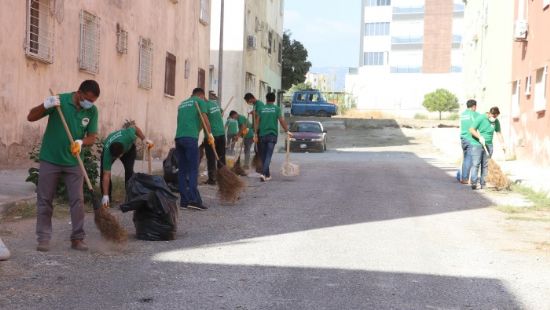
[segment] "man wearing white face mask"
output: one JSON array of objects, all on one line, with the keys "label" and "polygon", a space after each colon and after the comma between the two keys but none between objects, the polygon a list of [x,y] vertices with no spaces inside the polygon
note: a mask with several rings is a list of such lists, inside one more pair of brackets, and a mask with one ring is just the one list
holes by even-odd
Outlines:
[{"label": "man wearing white face mask", "polygon": [[471,186],[474,190],[478,189],[477,184],[479,171],[481,167],[481,172],[479,178],[480,188],[482,189],[486,186],[485,181],[488,171],[488,164],[493,152],[493,137],[495,132],[505,152],[504,141],[501,132],[500,123],[498,119],[500,112],[498,107],[492,107],[488,114],[479,115],[472,124],[469,130],[472,135],[472,166],[470,175],[471,179]]},{"label": "man wearing white face mask", "polygon": [[[88,248],[83,241],[85,234],[83,227],[84,221],[83,178],[76,156],[80,156],[81,146],[92,146],[96,141],[98,129],[98,111],[94,103],[100,95],[100,89],[98,83],[93,80],[85,80],[76,92],[64,93],[46,98],[43,103],[31,109],[27,117],[28,121],[35,122],[48,115],[48,121],[42,142],[39,157],[40,161],[39,176],[37,187],[37,218],[36,229],[38,245],[37,251],[49,251],[49,243],[52,232],[52,224],[51,219],[53,211],[53,203],[59,179],[63,177],[67,190],[70,207],[72,228],[71,241],[71,249],[84,251]],[[60,107],[72,135],[75,141],[72,145],[67,135],[56,107]]]}]

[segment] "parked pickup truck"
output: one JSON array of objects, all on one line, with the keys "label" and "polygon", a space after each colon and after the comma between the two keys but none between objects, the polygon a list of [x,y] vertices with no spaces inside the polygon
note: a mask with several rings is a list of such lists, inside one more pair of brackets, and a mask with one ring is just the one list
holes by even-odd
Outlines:
[{"label": "parked pickup truck", "polygon": [[296,91],[292,97],[291,108],[291,114],[295,116],[314,116],[329,117],[337,114],[337,105],[327,102],[320,92],[317,90],[307,90],[305,91]]}]

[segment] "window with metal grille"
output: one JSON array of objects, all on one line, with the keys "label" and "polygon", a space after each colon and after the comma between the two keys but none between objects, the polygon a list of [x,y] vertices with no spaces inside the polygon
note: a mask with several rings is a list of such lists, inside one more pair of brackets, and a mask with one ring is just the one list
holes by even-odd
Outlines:
[{"label": "window with metal grille", "polygon": [[247,92],[251,92],[251,93],[255,92],[256,83],[256,79],[255,75],[252,74],[247,72],[246,74],[245,87]]},{"label": "window with metal grille", "polygon": [[128,48],[128,32],[124,29],[117,22],[117,39],[116,48],[118,53],[123,54],[127,54]]},{"label": "window with metal grille", "polygon": [[167,52],[166,54],[165,75],[165,82],[164,93],[167,95],[171,96],[175,96],[175,89],[176,67],[176,56],[172,54]]},{"label": "window with metal grille", "polygon": [[282,42],[279,42],[278,55],[278,63],[281,64],[282,62],[282,51],[283,47],[282,46]]},{"label": "window with metal grille", "polygon": [[99,17],[96,16],[86,11],[82,10],[80,14],[80,48],[79,63],[80,69],[94,74],[99,72],[100,41]]},{"label": "window with metal grille", "polygon": [[210,21],[209,18],[209,0],[199,0],[200,2],[200,10],[199,19],[202,24],[207,25],[208,25]]},{"label": "window with metal grille", "polygon": [[198,71],[198,87],[202,88],[204,91],[205,87],[205,83],[206,77],[205,70],[201,68],[199,68]]},{"label": "window with metal grille", "polygon": [[152,89],[152,76],[153,54],[153,47],[152,43],[150,39],[140,38],[139,45],[139,59],[138,82],[138,87],[146,89]]},{"label": "window with metal grille", "polygon": [[25,52],[28,57],[48,63],[53,63],[53,53],[54,23],[52,14],[50,13],[51,0],[28,0],[27,5],[26,41],[25,48]]},{"label": "window with metal grille", "polygon": [[271,54],[272,53],[273,45],[273,31],[269,31],[268,34],[268,54]]}]

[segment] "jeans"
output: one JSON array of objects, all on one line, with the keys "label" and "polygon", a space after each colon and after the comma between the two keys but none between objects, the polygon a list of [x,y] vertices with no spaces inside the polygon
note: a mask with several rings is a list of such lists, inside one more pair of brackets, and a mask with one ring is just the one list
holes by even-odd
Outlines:
[{"label": "jeans", "polygon": [[199,160],[198,139],[196,138],[185,137],[175,138],[176,148],[176,154],[178,161],[179,168],[178,171],[178,186],[180,194],[180,207],[186,207],[190,204],[195,204],[202,205],[202,200],[198,188],[198,174]]},{"label": "jeans", "polygon": [[[126,189],[129,179],[134,175],[134,166],[137,154],[136,147],[134,143],[129,151],[123,154],[120,159],[123,164],[125,173],[125,187]],[[103,193],[103,152],[110,151],[104,149],[101,154],[100,167],[100,187],[103,195],[107,195],[107,193]],[[108,194],[111,200],[112,198],[112,183],[110,179],[109,184],[109,190]],[[145,158],[142,160],[146,160]]]},{"label": "jeans", "polygon": [[463,138],[461,138],[461,145],[463,152],[463,160],[461,174],[461,180],[465,182],[469,181],[470,177],[470,172],[472,165],[472,144],[467,140]]},{"label": "jeans", "polygon": [[262,161],[263,167],[262,174],[267,177],[271,177],[269,167],[271,162],[272,156],[275,146],[277,142],[277,135],[267,135],[260,138],[260,148],[261,152],[260,153]]},{"label": "jeans", "polygon": [[222,163],[225,165],[226,163],[225,157],[226,145],[226,140],[225,134],[221,136],[214,136],[215,142],[215,148],[218,155],[221,163],[218,162],[216,166],[216,160],[215,155],[212,148],[208,143],[207,137],[205,137],[203,143],[205,150],[205,154],[207,159],[208,179],[211,181],[215,181],[216,169],[221,167]]},{"label": "jeans", "polygon": [[486,153],[484,148],[480,145],[472,145],[472,152],[471,150],[472,158],[472,166],[470,174],[471,182],[472,186],[477,185],[478,179],[478,175],[481,167],[481,171],[479,179],[479,183],[482,188],[486,185],[485,179],[487,175],[488,171],[488,166],[489,158],[491,158],[493,150],[493,145],[486,145],[487,151],[488,149],[489,154]]},{"label": "jeans", "polygon": [[245,167],[249,167],[250,163],[251,148],[254,142],[253,143],[253,138],[245,138],[243,139],[244,147],[244,155],[245,153],[244,165]]}]

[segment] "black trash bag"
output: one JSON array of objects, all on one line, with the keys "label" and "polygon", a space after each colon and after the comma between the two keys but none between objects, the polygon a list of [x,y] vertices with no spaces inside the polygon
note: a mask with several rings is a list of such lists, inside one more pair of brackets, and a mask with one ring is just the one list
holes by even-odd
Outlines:
[{"label": "black trash bag", "polygon": [[126,202],[119,206],[122,212],[134,211],[133,220],[136,230],[136,236],[138,240],[158,241],[175,240],[177,231],[177,216],[178,212],[177,205],[177,196],[171,193],[167,185],[162,176],[156,176],[140,173],[135,173],[128,182],[126,193]]},{"label": "black trash bag", "polygon": [[171,148],[167,156],[163,161],[163,175],[166,182],[169,188],[173,192],[179,192],[178,185],[178,165],[176,153],[176,148]]}]

